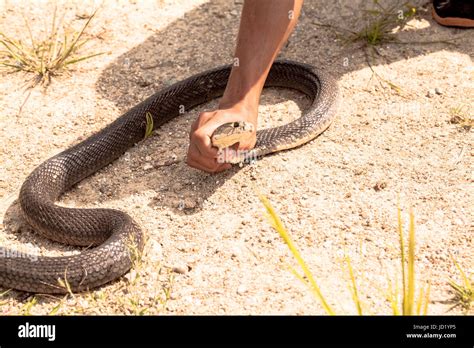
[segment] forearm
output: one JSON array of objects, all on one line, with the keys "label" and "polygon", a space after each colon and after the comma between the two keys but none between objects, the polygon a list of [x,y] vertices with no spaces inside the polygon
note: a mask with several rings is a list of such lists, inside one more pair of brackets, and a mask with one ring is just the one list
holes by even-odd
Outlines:
[{"label": "forearm", "polygon": [[235,62],[224,94],[220,102],[219,108],[224,109],[240,105],[255,112],[249,112],[256,120],[258,104],[263,86],[272,64],[281,48],[288,38],[296,24],[299,16],[303,0],[246,0],[243,7],[240,26],[235,55]]}]

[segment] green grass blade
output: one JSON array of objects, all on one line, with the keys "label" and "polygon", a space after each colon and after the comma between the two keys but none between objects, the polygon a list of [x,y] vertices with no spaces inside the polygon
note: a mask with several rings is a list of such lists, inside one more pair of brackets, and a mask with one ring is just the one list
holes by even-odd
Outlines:
[{"label": "green grass blade", "polygon": [[151,113],[150,112],[146,112],[145,117],[146,115],[146,127],[144,139],[145,139],[151,136],[153,131],[154,125],[153,117]]}]

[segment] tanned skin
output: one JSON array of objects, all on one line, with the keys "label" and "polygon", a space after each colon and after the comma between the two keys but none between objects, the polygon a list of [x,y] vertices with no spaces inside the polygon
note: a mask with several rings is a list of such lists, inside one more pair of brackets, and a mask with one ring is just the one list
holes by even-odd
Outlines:
[{"label": "tanned skin", "polygon": [[[261,94],[266,79],[274,60],[296,25],[302,5],[303,0],[246,0],[243,7],[235,54],[235,61],[224,94],[219,103],[217,110],[203,112],[193,124],[190,133],[190,143],[187,156],[187,165],[211,173],[219,172],[230,168],[232,164],[224,163],[218,163],[218,149],[211,145],[211,136],[215,129],[224,123],[240,121],[251,122],[257,130],[258,107]],[[254,147],[256,142],[256,132],[245,142],[236,144],[233,150],[248,150]]]}]

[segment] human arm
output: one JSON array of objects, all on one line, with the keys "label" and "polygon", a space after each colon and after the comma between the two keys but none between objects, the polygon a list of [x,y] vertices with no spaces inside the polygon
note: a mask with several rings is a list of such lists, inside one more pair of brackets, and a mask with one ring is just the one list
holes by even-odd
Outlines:
[{"label": "human arm", "polygon": [[[236,48],[234,64],[224,93],[217,110],[201,113],[191,127],[190,138],[187,160],[189,166],[209,172],[219,172],[231,167],[229,163],[218,163],[218,149],[211,145],[211,136],[215,129],[224,123],[239,121],[252,122],[256,131],[258,116],[258,107],[261,93],[266,79],[274,60],[291,33],[297,22],[302,5],[303,0],[246,0],[243,7]],[[245,143],[239,143],[236,150],[249,150],[255,146],[256,138],[256,132]]]}]

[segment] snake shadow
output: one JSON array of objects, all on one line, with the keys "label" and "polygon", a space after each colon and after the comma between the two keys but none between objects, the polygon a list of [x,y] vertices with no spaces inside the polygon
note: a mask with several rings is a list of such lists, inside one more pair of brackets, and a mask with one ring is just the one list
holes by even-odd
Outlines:
[{"label": "snake shadow", "polygon": [[[242,1],[212,1],[197,7],[148,38],[142,43],[120,56],[105,68],[96,83],[96,91],[102,97],[111,101],[123,112],[160,89],[191,75],[232,61],[235,42],[238,30]],[[142,150],[145,157],[153,158],[159,169],[151,175],[144,175],[128,185],[126,175],[116,190],[108,189],[111,199],[119,199],[142,190],[162,188],[157,204],[167,205],[175,209],[184,202],[185,209],[189,205],[193,208],[184,210],[190,214],[200,206],[193,195],[198,192],[200,202],[204,201],[219,187],[237,172],[239,168],[215,175],[200,173],[184,164],[190,125],[199,112],[212,109],[218,104],[214,101],[168,123],[158,130],[158,144]],[[308,0],[304,3],[302,15],[295,31],[279,56],[327,68],[337,79],[352,71],[367,68],[367,51],[357,43],[346,45],[336,41],[333,28],[321,27],[315,23],[345,23],[352,27],[360,24],[365,3],[360,1],[360,11],[355,14],[347,1]],[[402,49],[393,49],[375,54],[373,65],[387,64],[442,50],[457,50],[473,56],[473,52],[461,45],[455,47],[445,42],[404,45]],[[431,1],[420,0],[413,3],[420,8],[418,16],[430,24],[422,29],[407,28],[416,42],[428,41],[435,31],[446,37],[465,35],[465,30],[441,27],[431,19]],[[170,166],[165,165],[170,155],[181,160]],[[198,187],[191,191],[187,186],[197,183]],[[350,64],[344,64],[344,57],[350,57]],[[267,104],[267,99],[262,97],[262,104]],[[304,103],[297,102],[300,108],[304,108]]]}]

